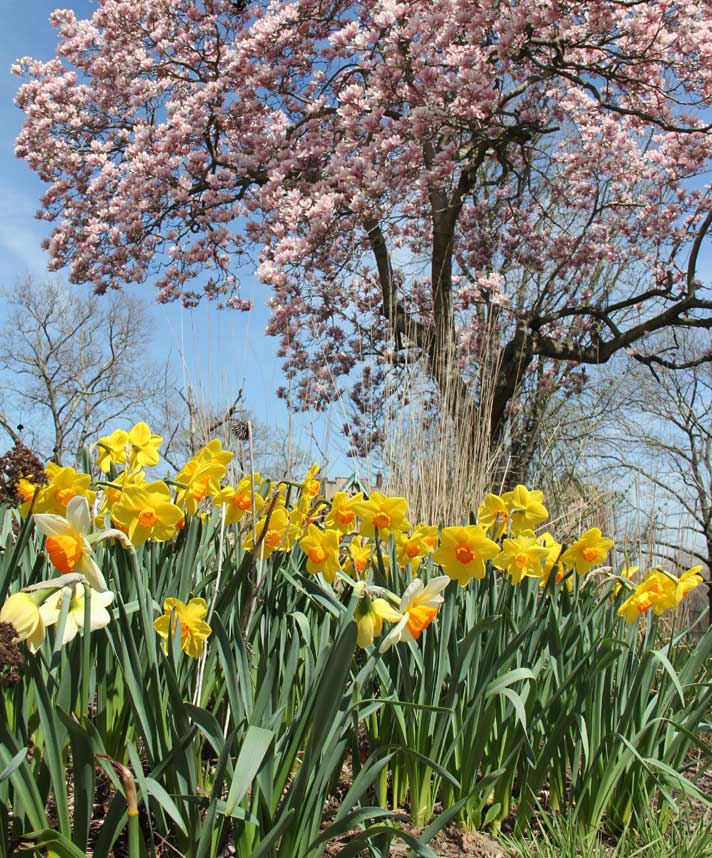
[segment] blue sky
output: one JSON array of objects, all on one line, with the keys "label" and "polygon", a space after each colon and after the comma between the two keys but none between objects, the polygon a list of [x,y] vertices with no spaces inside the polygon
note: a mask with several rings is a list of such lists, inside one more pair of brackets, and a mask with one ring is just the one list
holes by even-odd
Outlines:
[{"label": "blue sky", "polygon": [[[276,354],[277,341],[263,334],[269,311],[264,305],[269,292],[252,278],[244,284],[242,296],[253,299],[255,309],[249,313],[219,311],[207,302],[196,310],[186,310],[177,305],[150,307],[156,321],[156,337],[151,345],[156,357],[173,357],[179,387],[191,382],[197,391],[216,405],[231,403],[240,387],[244,387],[246,403],[260,421],[286,430],[289,418],[284,404],[273,393],[284,380]],[[34,218],[44,185],[14,153],[14,142],[24,116],[12,102],[20,79],[10,73],[10,65],[21,55],[49,60],[55,53],[56,35],[47,19],[54,8],[72,8],[79,17],[89,17],[96,5],[88,0],[9,0],[13,12],[4,20],[4,33],[0,43],[0,286],[9,286],[28,274],[37,279],[47,278],[47,259],[40,242],[49,232],[49,225]],[[330,416],[295,415],[290,426],[295,442],[305,449],[312,450],[315,460],[323,462],[327,453],[330,475],[345,475],[353,470],[355,464],[345,457],[339,430],[346,418],[338,405]],[[148,283],[141,288],[148,303],[153,301],[152,286]]]}]

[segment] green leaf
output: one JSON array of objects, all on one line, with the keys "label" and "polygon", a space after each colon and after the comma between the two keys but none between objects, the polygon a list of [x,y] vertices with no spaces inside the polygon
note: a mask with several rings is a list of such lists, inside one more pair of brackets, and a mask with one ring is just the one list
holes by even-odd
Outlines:
[{"label": "green leaf", "polygon": [[380,759],[373,761],[374,754],[372,755],[354,779],[347,793],[344,797],[341,807],[336,815],[335,820],[337,822],[345,816],[352,807],[358,803],[365,792],[375,781],[394,756],[395,752],[385,753]]},{"label": "green leaf", "polygon": [[500,689],[499,693],[508,698],[513,706],[524,731],[526,732],[527,728],[527,722],[525,706],[521,696],[510,688],[505,687]]},{"label": "green leaf", "polygon": [[[13,761],[21,752],[24,756],[20,763],[9,774],[10,783],[16,794],[16,804],[20,814],[26,816],[31,826],[39,830],[48,823],[45,811],[45,803],[41,796],[35,775],[31,770],[26,758],[26,751],[16,751]],[[10,769],[10,754],[17,746],[14,738],[7,729],[6,725],[0,722],[0,762],[5,762],[5,768]]]},{"label": "green leaf", "polygon": [[253,781],[274,738],[274,733],[251,724],[248,729],[236,762],[232,781],[226,802],[225,814],[230,815],[246,794]]},{"label": "green leaf", "polygon": [[283,816],[276,825],[272,827],[267,835],[260,842],[259,846],[251,852],[250,858],[260,858],[266,855],[282,834],[290,827],[295,810],[291,807]]},{"label": "green leaf", "polygon": [[498,802],[490,806],[487,812],[483,823],[483,827],[486,828],[493,822],[499,819],[501,808],[501,804]]},{"label": "green leaf", "polygon": [[0,783],[1,783],[10,777],[27,759],[27,748],[23,747],[7,764],[0,772]]},{"label": "green leaf", "polygon": [[153,778],[149,776],[144,776],[142,785],[145,789],[147,794],[156,800],[167,815],[171,817],[182,834],[187,835],[187,829],[185,821],[175,803],[164,787]]},{"label": "green leaf", "polygon": [[412,748],[403,745],[400,750],[404,755],[413,757],[425,763],[430,768],[457,789],[460,789],[460,783],[451,773],[430,757]]},{"label": "green leaf", "polygon": [[455,819],[461,810],[470,799],[472,792],[440,813],[423,831],[418,839],[424,846],[446,826]]},{"label": "green leaf", "polygon": [[437,854],[429,847],[408,833],[399,829],[388,826],[373,826],[352,838],[343,849],[336,853],[336,858],[354,858],[361,853],[370,842],[378,836],[388,835],[402,840],[418,855],[428,858],[438,858]]},{"label": "green leaf", "polygon": [[79,847],[86,849],[93,812],[95,785],[95,770],[94,751],[90,737],[78,722],[58,708],[57,713],[69,732],[72,754],[72,760],[74,791],[73,810],[73,825],[72,840]]},{"label": "green leaf", "polygon": [[678,694],[682,706],[685,707],[685,700],[683,690],[676,672],[669,660],[663,651],[659,649],[651,651],[653,657],[658,660],[665,670],[670,678]]},{"label": "green leaf", "polygon": [[67,793],[66,772],[63,757],[63,748],[60,744],[57,729],[58,725],[41,670],[40,663],[36,658],[30,658],[28,663],[37,693],[37,705],[45,743],[45,758],[50,774],[57,810],[60,832],[68,837],[72,835]]},{"label": "green leaf", "polygon": [[216,754],[220,755],[225,744],[225,740],[222,729],[217,720],[212,714],[206,710],[190,704],[184,704],[184,708],[186,713],[189,717],[198,727],[203,735],[207,738]]},{"label": "green leaf", "polygon": [[45,829],[22,836],[24,840],[29,840],[34,841],[29,851],[43,851],[46,853],[50,851],[61,858],[86,858],[86,852],[75,845],[66,837],[60,833],[50,829]]},{"label": "green leaf", "polygon": [[[126,825],[128,818],[126,802],[123,794],[117,792],[112,800],[107,813],[103,820],[101,828],[94,847],[94,858],[110,858],[113,854],[113,845]],[[108,768],[103,764],[104,769],[109,773]]]},{"label": "green leaf", "polygon": [[333,839],[345,833],[369,820],[382,819],[400,819],[407,822],[407,817],[397,813],[376,807],[366,807],[357,809],[345,814],[340,820],[325,828],[322,832],[307,848],[310,852],[321,844]]},{"label": "green leaf", "polygon": [[536,679],[535,674],[530,670],[526,668],[517,668],[494,680],[489,684],[485,692],[485,697],[490,697],[499,693],[505,688],[517,682],[524,680],[532,680]]}]

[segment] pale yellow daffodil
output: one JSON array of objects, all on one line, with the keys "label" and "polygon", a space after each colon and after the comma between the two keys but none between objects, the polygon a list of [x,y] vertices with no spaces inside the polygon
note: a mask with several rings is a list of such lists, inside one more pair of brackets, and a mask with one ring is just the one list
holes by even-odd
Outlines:
[{"label": "pale yellow daffodil", "polygon": [[371,559],[373,548],[373,544],[367,541],[363,537],[353,536],[348,544],[348,554],[346,562],[345,569],[353,578],[358,578],[363,576]]},{"label": "pale yellow daffodil", "polygon": [[262,482],[259,472],[242,478],[236,487],[229,486],[224,488],[213,497],[213,505],[225,507],[225,523],[229,525],[238,522],[247,514],[251,513],[254,508],[256,514],[260,514],[265,503],[264,498],[258,493]]},{"label": "pale yellow daffodil", "polygon": [[437,545],[438,535],[438,527],[419,524],[411,534],[399,533],[396,537],[396,553],[398,562],[401,568],[410,563],[414,571],[418,568],[421,559],[432,553]]},{"label": "pale yellow daffodil", "polygon": [[374,637],[380,637],[384,620],[390,623],[397,623],[402,619],[402,615],[386,599],[379,597],[373,598],[365,593],[360,600],[354,611],[354,620],[357,624],[357,645],[364,649],[373,644]]},{"label": "pale yellow daffodil", "polygon": [[678,579],[659,570],[652,570],[645,580],[638,584],[634,591],[619,607],[617,611],[618,615],[624,617],[627,623],[631,623],[641,614],[650,609],[657,615],[668,609],[675,607],[678,603],[675,598]]},{"label": "pale yellow daffodil", "polygon": [[327,528],[333,528],[345,534],[351,533],[355,530],[357,515],[356,507],[363,501],[363,493],[360,492],[350,497],[346,492],[336,492],[331,501],[331,506],[324,523]]},{"label": "pale yellow daffodil", "polygon": [[28,593],[18,592],[11,595],[0,608],[0,622],[9,624],[14,628],[17,641],[26,641],[31,652],[36,652],[42,644],[45,634],[45,626],[36,599]]},{"label": "pale yellow daffodil", "polygon": [[[268,519],[266,515],[257,522],[255,527],[258,544],[258,550],[265,559],[275,551],[285,552],[290,550],[295,542],[301,535],[301,529],[290,521],[289,515],[284,507],[278,507],[273,509]],[[243,547],[247,550],[252,550],[254,546],[253,532],[250,532],[243,541]]]},{"label": "pale yellow daffodil", "polygon": [[[78,496],[84,497],[90,505],[94,503],[96,492],[90,489],[91,479],[90,475],[77,472],[73,467],[61,467],[50,461],[46,468],[48,482],[41,487],[35,499],[32,509],[33,513],[45,513],[63,516],[71,499]],[[33,496],[29,496],[20,507],[20,511],[23,516],[27,515]]]},{"label": "pale yellow daffodil", "polygon": [[411,529],[411,523],[407,520],[408,504],[405,498],[386,496],[379,492],[373,492],[367,501],[361,501],[354,505],[354,509],[361,518],[360,535],[365,536],[375,536],[377,531],[380,539],[387,540],[391,533],[406,531]]},{"label": "pale yellow daffodil", "polygon": [[50,626],[59,620],[65,600],[70,600],[61,643],[66,646],[78,633],[84,631],[85,611],[85,599],[88,591],[89,595],[89,609],[90,631],[95,631],[106,627],[111,622],[111,616],[107,609],[114,599],[114,595],[111,591],[100,592],[93,590],[81,583],[57,590],[39,608],[45,627]]},{"label": "pale yellow daffodil", "polygon": [[128,485],[123,490],[120,499],[111,508],[111,520],[125,531],[135,546],[142,546],[149,538],[160,543],[176,536],[180,523],[183,519],[183,511],[173,503],[170,491],[167,485],[160,480],[140,485]]},{"label": "pale yellow daffodil", "polygon": [[510,514],[509,508],[502,497],[492,493],[488,493],[478,509],[477,516],[477,524],[483,527],[492,539],[498,540],[506,530]]}]

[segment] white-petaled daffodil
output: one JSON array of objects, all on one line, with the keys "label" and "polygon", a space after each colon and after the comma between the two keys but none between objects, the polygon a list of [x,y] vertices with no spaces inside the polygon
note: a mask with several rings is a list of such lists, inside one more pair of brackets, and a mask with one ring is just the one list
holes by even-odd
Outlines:
[{"label": "white-petaled daffodil", "polygon": [[62,645],[67,645],[80,631],[84,632],[85,608],[85,602],[87,591],[89,591],[89,618],[90,622],[89,631],[94,631],[106,627],[111,620],[111,616],[107,609],[114,599],[114,593],[108,591],[98,592],[82,583],[78,583],[71,587],[64,587],[58,590],[46,599],[39,609],[45,627],[57,623],[61,615],[63,606],[66,599],[70,599],[68,611],[63,632]]},{"label": "white-petaled daffodil", "polygon": [[441,594],[450,582],[450,578],[445,575],[434,577],[426,586],[421,579],[414,579],[408,586],[401,597],[399,614],[403,615],[400,620],[382,641],[379,652],[383,653],[398,642],[410,640],[417,640],[424,629],[431,624],[445,599]]},{"label": "white-petaled daffodil", "polygon": [[84,496],[76,496],[67,503],[66,517],[46,513],[33,515],[36,527],[46,536],[45,546],[51,562],[60,572],[67,573],[77,572],[82,574],[90,586],[96,591],[103,592],[107,590],[106,582],[92,555],[92,544],[104,539],[117,538],[126,547],[131,547],[131,543],[123,532],[116,529],[109,529],[90,534],[92,521],[88,502]]}]

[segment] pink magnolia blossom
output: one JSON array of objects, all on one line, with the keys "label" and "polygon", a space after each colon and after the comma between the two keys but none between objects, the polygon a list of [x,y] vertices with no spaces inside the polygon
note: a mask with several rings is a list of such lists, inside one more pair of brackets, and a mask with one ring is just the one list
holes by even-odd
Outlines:
[{"label": "pink magnolia blossom", "polygon": [[[442,386],[437,357],[454,342],[465,387],[487,330],[521,371],[535,358],[596,363],[648,333],[634,328],[633,309],[656,328],[709,312],[688,264],[689,247],[708,230],[709,189],[700,183],[712,152],[708,110],[712,99],[712,21],[707,0],[631,3],[620,0],[429,0],[364,0],[360,2],[305,0],[99,0],[92,18],[79,21],[70,9],[52,13],[58,36],[57,57],[49,62],[20,58],[12,70],[26,77],[15,99],[27,116],[15,150],[48,185],[39,215],[56,225],[47,245],[52,268],[69,267],[72,281],[92,283],[97,292],[153,277],[159,300],[196,304],[202,293],[228,307],[248,309],[239,292],[239,273],[258,255],[257,275],[271,289],[269,334],[278,337],[297,406],[322,408],[346,386],[361,412],[368,413],[390,368],[411,351],[432,368],[434,386]],[[504,414],[518,380],[501,382],[499,412]]]}]

